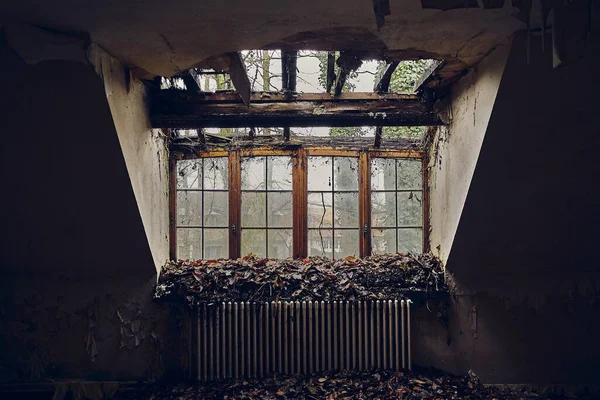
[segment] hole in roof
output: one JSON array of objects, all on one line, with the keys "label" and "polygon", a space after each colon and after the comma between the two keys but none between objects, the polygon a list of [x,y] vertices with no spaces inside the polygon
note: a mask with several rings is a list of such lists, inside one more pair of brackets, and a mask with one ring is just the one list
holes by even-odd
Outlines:
[{"label": "hole in roof", "polygon": [[281,50],[245,50],[240,52],[244,62],[251,85],[251,90],[255,92],[266,91],[282,91],[282,79]]},{"label": "hole in roof", "polygon": [[[418,60],[406,60],[399,63],[399,64],[392,74],[390,82],[389,92],[401,94],[413,94],[417,92],[423,81],[427,79],[432,72],[441,64],[442,61],[430,59],[422,59]],[[380,74],[384,69],[382,67]]]}]

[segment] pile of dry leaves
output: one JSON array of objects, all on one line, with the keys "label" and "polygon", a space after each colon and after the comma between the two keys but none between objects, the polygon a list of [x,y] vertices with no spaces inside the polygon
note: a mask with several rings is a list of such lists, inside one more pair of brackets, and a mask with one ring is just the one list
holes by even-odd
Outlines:
[{"label": "pile of dry leaves", "polygon": [[134,393],[123,393],[124,398],[117,395],[117,399],[187,400],[192,399],[323,399],[329,400],[338,399],[493,399],[503,400],[536,398],[540,399],[544,397],[531,393],[523,392],[514,392],[497,388],[489,388],[482,385],[474,374],[461,377],[450,375],[435,371],[424,374],[380,370],[363,372],[346,372],[282,378],[273,378],[242,381],[218,381],[194,385],[184,384],[173,386],[160,385],[139,390]]},{"label": "pile of dry leaves", "polygon": [[442,292],[447,290],[444,279],[444,274],[439,260],[430,254],[415,255],[395,254],[386,254],[359,259],[352,257],[338,260],[316,257],[298,260],[287,259],[283,260],[265,259],[250,256],[239,259],[201,260],[193,261],[185,260],[169,263],[164,267],[155,292],[155,298],[167,300],[182,301],[189,305],[205,302],[238,301],[278,301],[293,300],[298,301],[335,300],[399,299],[409,292]]}]

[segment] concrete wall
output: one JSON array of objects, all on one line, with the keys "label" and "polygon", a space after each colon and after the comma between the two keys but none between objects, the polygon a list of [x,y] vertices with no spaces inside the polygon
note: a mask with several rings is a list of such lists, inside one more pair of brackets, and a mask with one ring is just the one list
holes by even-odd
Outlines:
[{"label": "concrete wall", "polygon": [[448,127],[439,128],[430,159],[430,196],[431,200],[430,221],[431,228],[430,241],[432,251],[445,262],[447,261],[463,208],[492,111],[506,62],[511,46],[512,39],[497,48],[453,87],[450,98],[450,112],[452,119]]},{"label": "concrete wall", "polygon": [[[168,319],[166,311],[152,304],[151,295],[156,278],[155,260],[164,259],[166,242],[153,255],[146,233],[155,224],[164,224],[165,209],[152,209],[150,217],[142,218],[138,206],[146,210],[160,205],[165,196],[165,188],[154,195],[147,194],[166,183],[164,153],[147,128],[146,121],[132,122],[140,116],[141,84],[133,81],[129,97],[115,83],[110,90],[104,86],[109,74],[99,77],[92,65],[69,61],[44,61],[34,65],[26,65],[0,35],[0,122],[3,142],[0,159],[3,191],[0,208],[2,236],[0,249],[0,381],[85,377],[89,379],[145,379],[160,375],[169,368],[168,356],[162,354],[172,341],[165,338],[165,322],[177,327],[177,320]],[[134,161],[146,141],[151,152]],[[157,181],[146,184],[141,177],[145,173]],[[107,92],[117,94],[111,100],[107,102]]]},{"label": "concrete wall", "polygon": [[[482,98],[472,101],[473,91],[464,87],[473,78],[467,77],[454,88],[453,99],[455,114],[437,176],[443,178],[432,189],[432,214],[449,213],[432,219],[434,235],[447,261],[447,270],[456,287],[449,311],[449,335],[440,335],[439,324],[421,323],[418,347],[422,352],[419,362],[462,373],[471,369],[488,383],[540,383],[581,384],[596,383],[600,364],[600,309],[597,302],[600,273],[600,266],[594,253],[600,233],[599,217],[600,191],[595,183],[600,173],[600,164],[595,153],[600,143],[597,120],[597,85],[595,81],[600,61],[600,47],[596,32],[585,59],[553,71],[550,51],[542,53],[540,37],[532,38],[530,66],[527,62],[526,36],[516,35],[499,87],[470,185],[466,183],[476,156],[477,143],[481,141],[481,130],[466,128],[476,122]],[[456,233],[452,239],[453,226],[442,224],[457,217],[466,184],[468,191]],[[473,149],[460,144],[466,132],[475,133]],[[493,88],[484,96],[491,96],[496,92]],[[448,256],[448,243],[453,243]]]},{"label": "concrete wall", "polygon": [[146,87],[131,75],[131,71],[97,46],[92,45],[88,53],[97,73],[102,77],[107,98],[113,120],[139,210],[152,253],[157,272],[169,257],[168,233],[169,229],[168,202],[168,153],[162,131],[152,129],[149,119]]}]

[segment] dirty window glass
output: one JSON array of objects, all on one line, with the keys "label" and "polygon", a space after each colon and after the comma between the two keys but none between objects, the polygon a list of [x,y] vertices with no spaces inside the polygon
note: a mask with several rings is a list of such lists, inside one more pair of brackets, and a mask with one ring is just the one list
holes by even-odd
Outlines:
[{"label": "dirty window glass", "polygon": [[176,167],[177,183],[176,203],[177,213],[176,220],[177,228],[177,258],[182,259],[203,259],[228,258],[229,247],[228,242],[229,209],[228,198],[228,162],[226,156],[218,158],[205,158],[193,160],[179,160]]},{"label": "dirty window glass", "polygon": [[423,230],[423,221],[422,160],[402,158],[395,159],[387,158],[374,158],[371,163],[371,235],[372,253],[376,254],[400,252],[405,253],[409,252],[418,253],[422,252]]},{"label": "dirty window glass", "polygon": [[358,160],[354,157],[308,157],[308,241],[308,255],[332,258],[343,258],[347,256],[358,256],[359,252],[358,192]]},{"label": "dirty window glass", "polygon": [[267,156],[263,157],[247,157],[242,159],[241,168],[241,185],[242,189],[241,198],[241,249],[242,255],[254,254],[260,257],[285,258],[292,256],[292,231],[293,223],[292,212],[293,208],[292,187],[292,161],[290,156]]}]

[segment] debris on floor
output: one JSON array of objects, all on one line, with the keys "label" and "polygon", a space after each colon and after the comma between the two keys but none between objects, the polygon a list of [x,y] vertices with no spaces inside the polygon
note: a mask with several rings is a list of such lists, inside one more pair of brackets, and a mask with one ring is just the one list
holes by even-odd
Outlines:
[{"label": "debris on floor", "polygon": [[398,299],[405,298],[407,293],[422,292],[430,293],[447,291],[442,267],[440,261],[430,254],[399,254],[374,255],[363,259],[353,257],[337,260],[318,257],[297,260],[287,259],[281,260],[257,258],[251,255],[240,259],[198,260],[181,260],[169,263],[164,267],[154,295],[156,299],[182,301],[191,306],[205,302],[238,301],[288,301]]},{"label": "debris on floor", "polygon": [[482,386],[475,375],[470,373],[463,377],[446,374],[438,371],[429,371],[425,373],[414,373],[407,371],[374,370],[365,372],[356,372],[324,373],[306,376],[229,381],[219,381],[193,384],[167,385],[160,385],[143,388],[131,393],[118,393],[115,399],[185,400],[192,399],[314,399],[441,399],[496,399],[501,400],[524,399],[542,399],[546,397],[527,392],[517,392],[499,388]]}]

